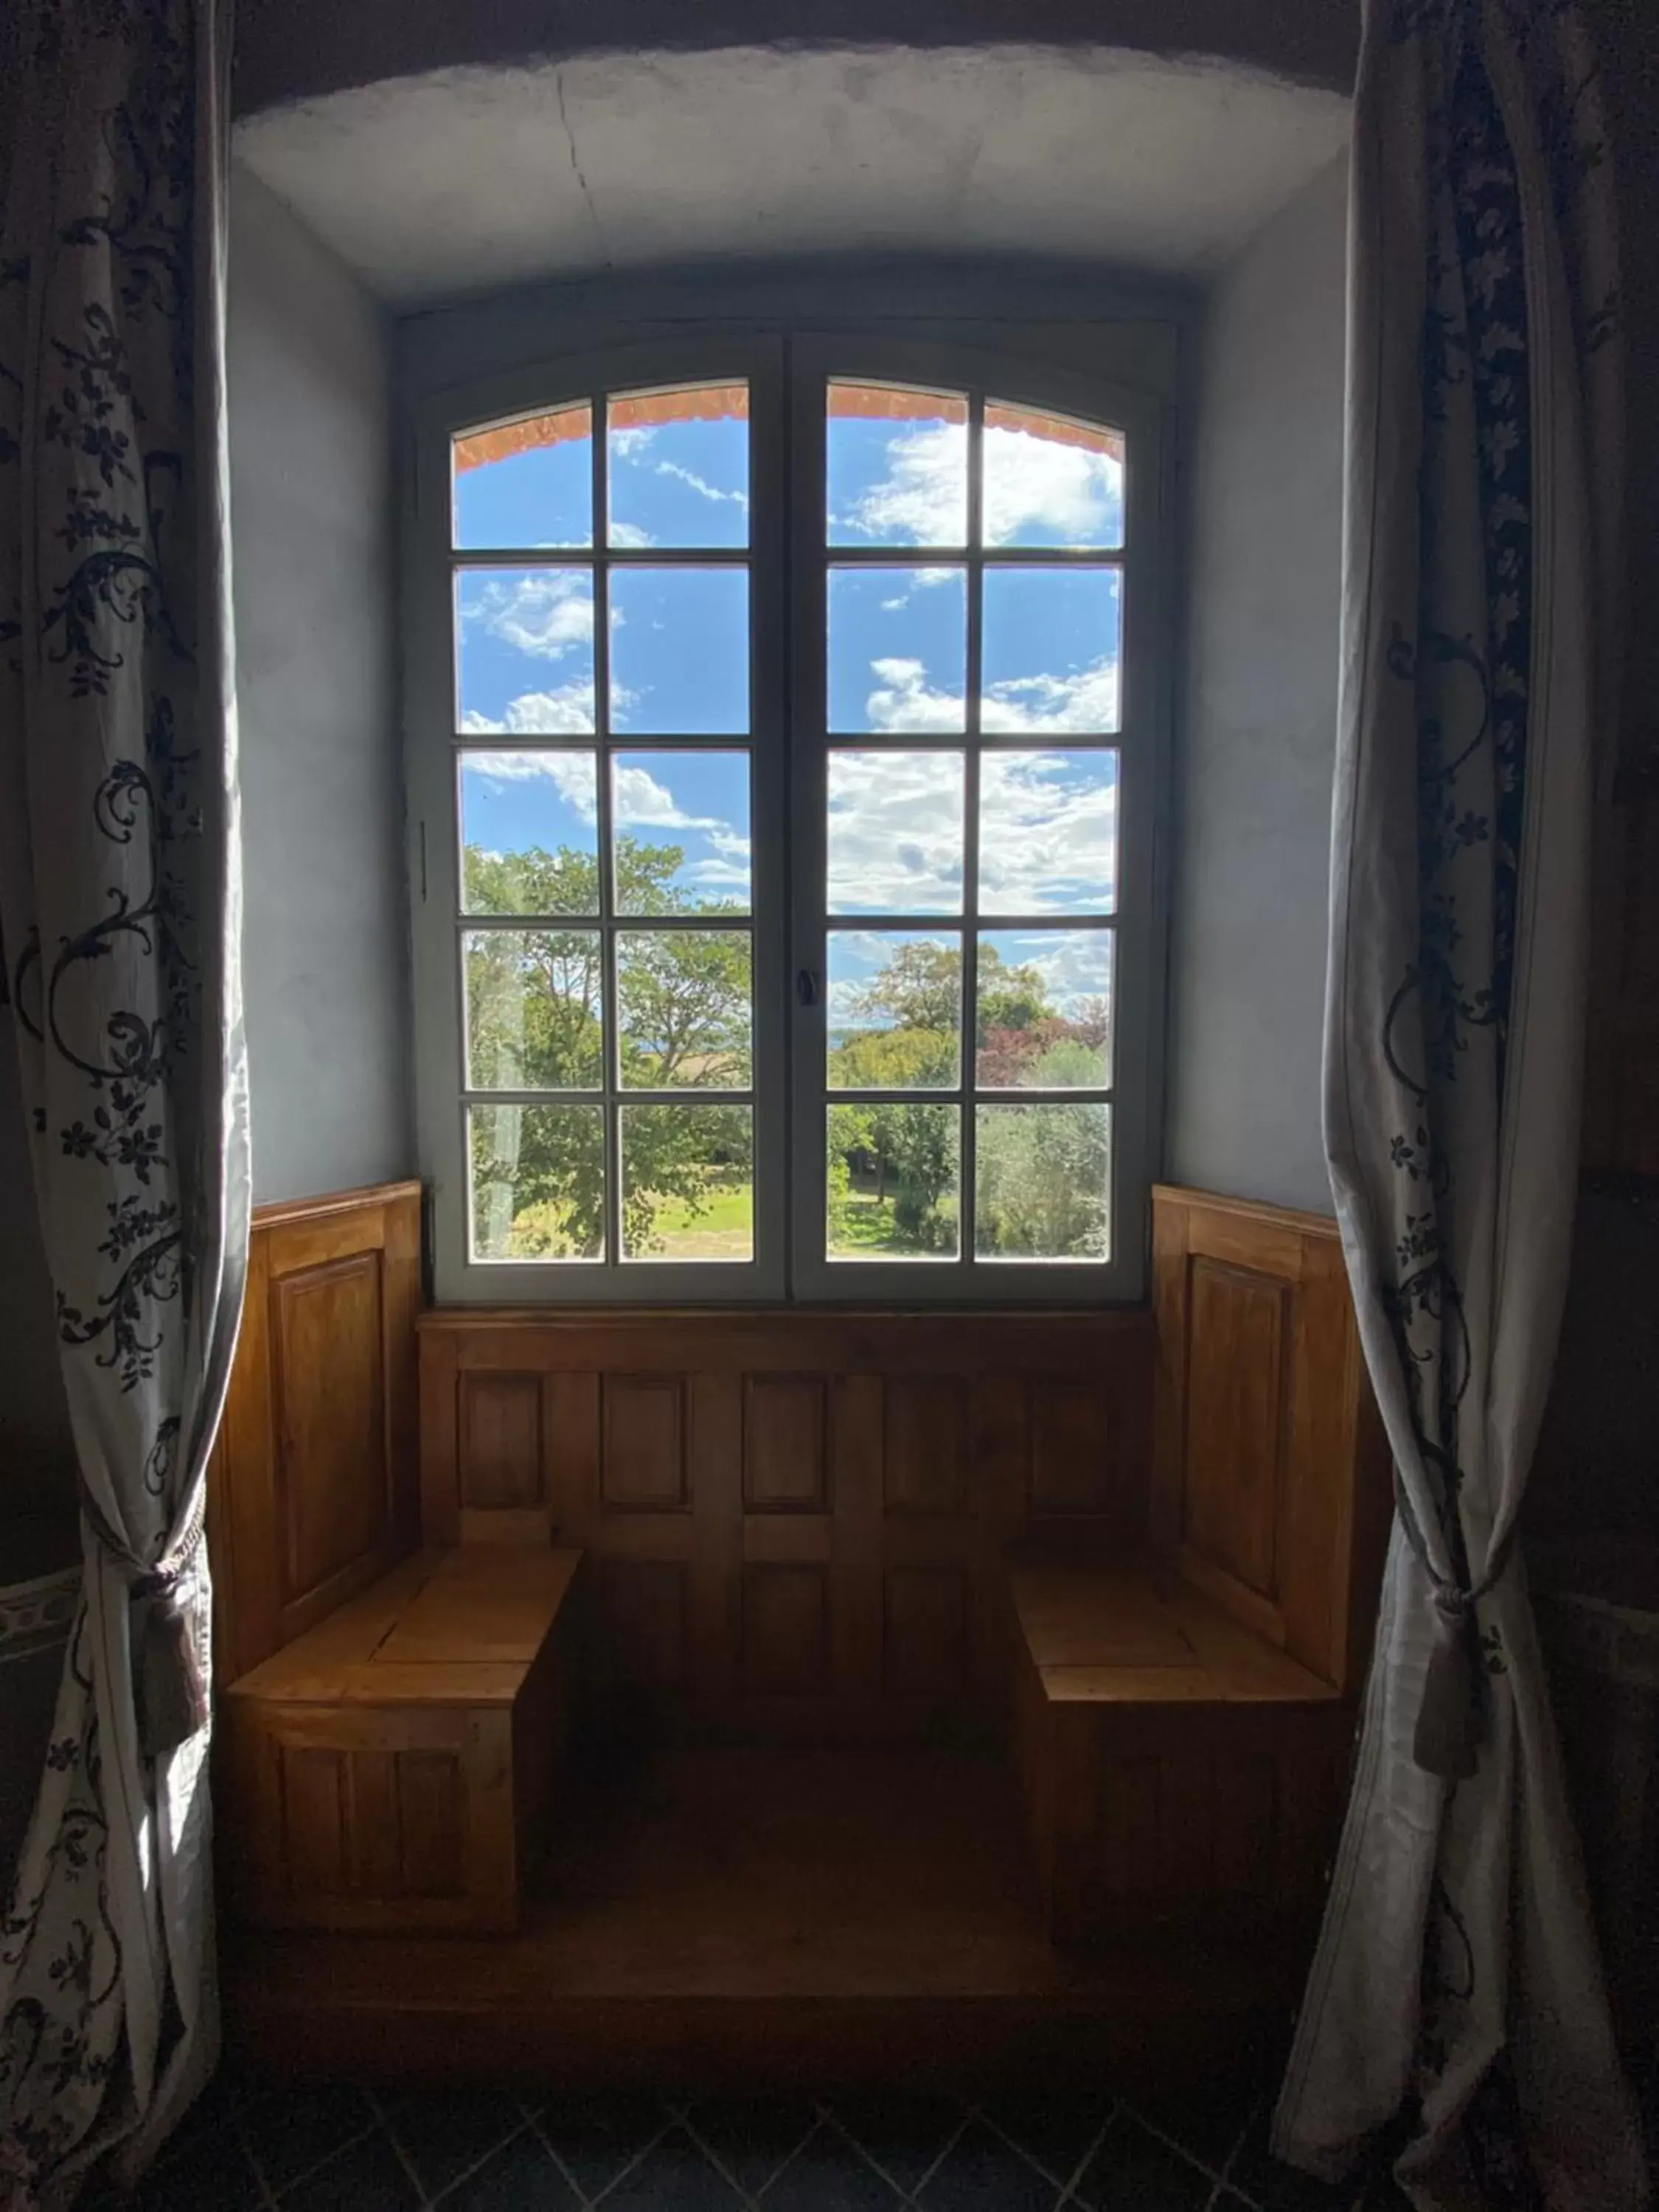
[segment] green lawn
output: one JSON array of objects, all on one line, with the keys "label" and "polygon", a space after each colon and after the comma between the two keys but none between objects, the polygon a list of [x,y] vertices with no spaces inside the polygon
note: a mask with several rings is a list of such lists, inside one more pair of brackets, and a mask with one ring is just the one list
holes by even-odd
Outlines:
[{"label": "green lawn", "polygon": [[[919,1243],[912,1234],[898,1230],[891,1199],[878,1200],[873,1191],[854,1189],[832,1203],[830,1240],[831,1255],[840,1258],[885,1255],[909,1257],[937,1256],[933,1249]],[[954,1206],[948,1200],[938,1209],[941,1221],[954,1220]]]},{"label": "green lawn", "polygon": [[659,1200],[653,1217],[654,1233],[662,1243],[653,1256],[659,1258],[734,1259],[749,1257],[752,1248],[753,1191],[750,1181],[723,1180],[710,1184],[696,1208],[679,1197]]}]

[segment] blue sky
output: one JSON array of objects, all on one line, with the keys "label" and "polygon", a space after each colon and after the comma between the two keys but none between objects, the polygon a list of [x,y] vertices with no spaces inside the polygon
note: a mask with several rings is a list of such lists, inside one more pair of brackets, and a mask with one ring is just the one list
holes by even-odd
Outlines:
[{"label": "blue sky", "polygon": [[[1115,568],[1043,564],[988,573],[983,613],[985,730],[1032,743],[983,755],[980,910],[988,917],[1109,912],[1115,900],[1116,755],[1078,744],[1117,729],[1121,606]],[[948,737],[964,728],[965,570],[946,561],[906,559],[906,548],[946,551],[965,537],[967,431],[947,400],[915,394],[908,413],[831,416],[827,423],[828,543],[893,550],[892,562],[830,571],[829,721],[833,732]],[[514,749],[514,736],[581,737],[595,728],[594,604],[586,570],[553,563],[460,570],[456,587],[459,728],[477,747],[463,754],[463,836],[493,849],[595,844],[595,755]],[[611,727],[628,738],[748,734],[746,575],[743,567],[673,568],[629,564],[611,574]],[[962,752],[948,745],[887,753],[837,746],[830,761],[830,912],[842,915],[960,914],[964,854]],[[747,422],[684,420],[610,432],[610,542],[631,548],[740,549],[749,538]],[[1042,432],[1042,417],[984,431],[986,545],[1111,550],[1122,543],[1122,470],[1115,456]],[[748,776],[739,752],[678,753],[644,746],[617,760],[617,823],[641,839],[684,846],[683,887],[714,897],[747,898]],[[468,548],[580,546],[592,542],[591,439],[580,434],[457,473],[456,542]]]},{"label": "blue sky", "polygon": [[[714,909],[748,905],[750,895],[749,762],[742,751],[617,751],[612,755],[612,817],[617,832],[646,845],[679,847],[684,856],[673,880],[683,892]],[[597,849],[597,765],[595,753],[584,750],[536,751],[468,749],[460,755],[460,803],[463,842],[497,852],[568,848],[590,855]]]}]

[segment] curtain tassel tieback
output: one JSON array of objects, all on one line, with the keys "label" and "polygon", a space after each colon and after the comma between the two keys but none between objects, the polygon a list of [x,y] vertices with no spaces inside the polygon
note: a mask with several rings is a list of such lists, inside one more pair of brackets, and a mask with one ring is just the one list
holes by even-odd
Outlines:
[{"label": "curtain tassel tieback", "polygon": [[166,1578],[146,1578],[154,1587],[139,1584],[135,1595],[149,1598],[143,1633],[137,1684],[142,1747],[152,1760],[186,1741],[206,1725],[210,1712],[208,1686],[198,1656],[197,1609],[198,1601],[193,1579],[181,1571]]},{"label": "curtain tassel tieback", "polygon": [[147,1570],[94,1522],[101,1542],[134,1577],[129,1594],[133,1610],[133,1683],[140,1749],[152,1761],[188,1741],[208,1723],[210,1709],[208,1681],[201,1662],[198,1613],[201,1586],[194,1567],[203,1533],[199,1520],[173,1553]]},{"label": "curtain tassel tieback", "polygon": [[1486,1717],[1486,1668],[1480,1641],[1477,1605],[1504,1575],[1511,1551],[1505,1542],[1480,1581],[1469,1589],[1441,1581],[1428,1566],[1436,1617],[1436,1637],[1425,1678],[1413,1739],[1413,1757],[1419,1768],[1451,1782],[1467,1780],[1475,1774]]}]

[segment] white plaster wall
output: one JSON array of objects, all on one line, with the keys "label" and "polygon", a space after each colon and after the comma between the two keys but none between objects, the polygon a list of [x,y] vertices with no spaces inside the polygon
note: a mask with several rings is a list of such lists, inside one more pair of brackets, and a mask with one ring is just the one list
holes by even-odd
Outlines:
[{"label": "white plaster wall", "polygon": [[239,165],[233,177],[228,368],[232,511],[246,883],[245,976],[255,1194],[260,1201],[323,1193],[406,1175],[413,1165],[408,1056],[407,936],[394,649],[396,568],[392,526],[390,325],[361,285],[259,181]]},{"label": "white plaster wall", "polygon": [[1172,906],[1166,1172],[1177,1182],[1273,1202],[1331,1211],[1321,1134],[1320,1052],[1328,934],[1328,857],[1339,646],[1346,196],[1346,161],[1335,161],[1266,227],[1216,284],[1201,330],[1194,444],[1190,472],[1189,617],[1175,763],[1176,872]]}]

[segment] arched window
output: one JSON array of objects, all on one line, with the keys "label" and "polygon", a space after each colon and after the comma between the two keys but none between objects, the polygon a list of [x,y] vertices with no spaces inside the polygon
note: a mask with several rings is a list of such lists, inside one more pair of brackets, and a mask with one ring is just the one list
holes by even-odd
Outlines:
[{"label": "arched window", "polygon": [[439,1294],[495,1299],[1091,1300],[1139,1292],[1152,1051],[1154,829],[1164,686],[1158,622],[1159,412],[1156,401],[1011,360],[883,341],[768,338],[696,343],[563,366],[423,410],[411,548],[408,721],[420,854],[416,936],[423,1165],[434,1183]]}]

